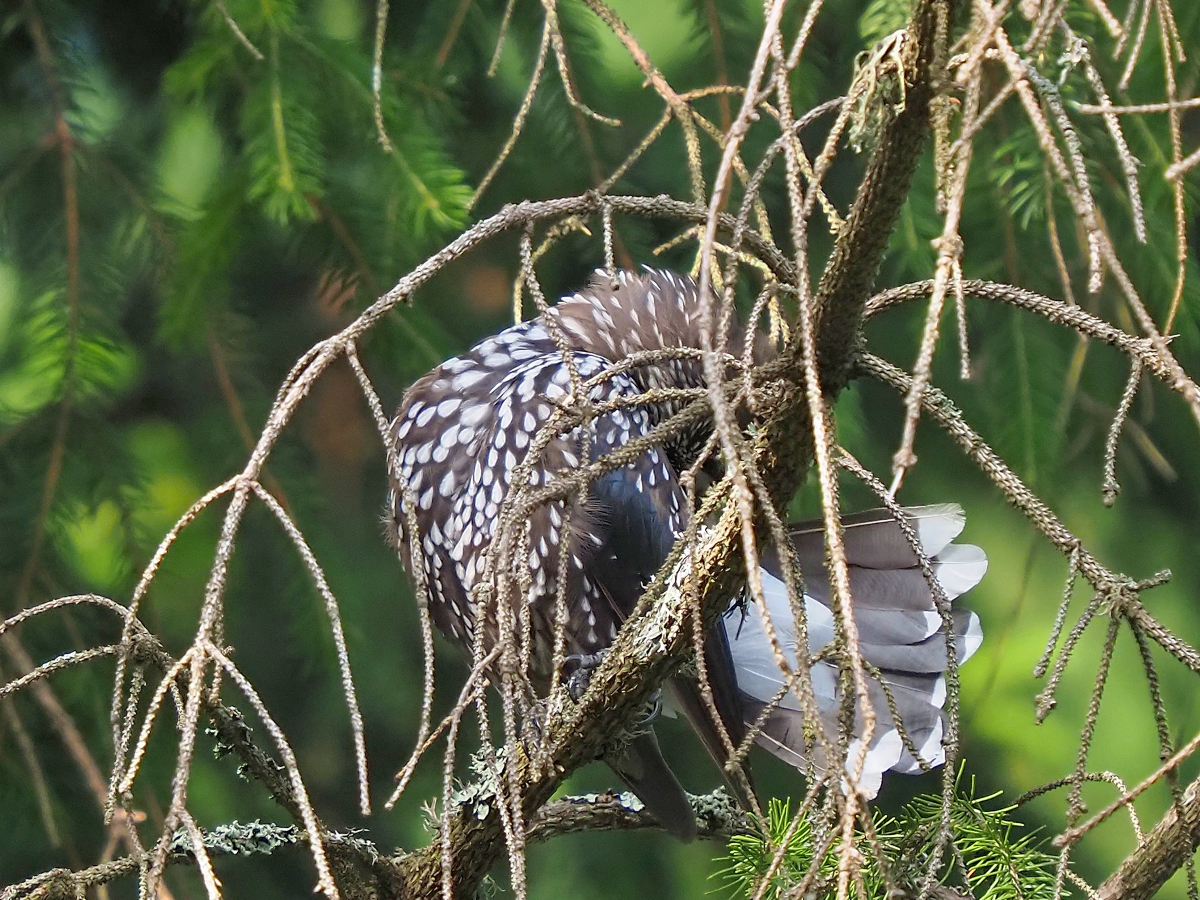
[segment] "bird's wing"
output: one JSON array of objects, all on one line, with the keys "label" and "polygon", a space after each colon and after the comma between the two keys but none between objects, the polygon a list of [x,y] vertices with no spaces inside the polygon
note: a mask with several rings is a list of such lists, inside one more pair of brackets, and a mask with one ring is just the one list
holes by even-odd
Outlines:
[{"label": "bird's wing", "polygon": [[[603,539],[588,568],[590,578],[600,586],[622,621],[633,611],[647,584],[665,561],[684,520],[685,496],[668,461],[659,451],[649,451],[630,464],[598,478],[591,487],[589,502],[595,528],[604,530]],[[724,630],[719,624],[706,637],[703,653],[711,702],[707,700],[697,675],[678,674],[667,684],[675,706],[682,711],[741,803],[749,808],[750,800],[746,784],[723,771],[730,755],[720,727],[736,749],[745,736],[732,659]],[[714,719],[714,706],[721,725]]]},{"label": "bird's wing", "polygon": [[[738,691],[729,644],[723,625],[719,623],[705,636],[704,655],[708,686],[711,692],[711,703],[706,699],[698,675],[680,674],[673,677],[668,685],[673,703],[684,715],[709,755],[720,770],[727,785],[744,809],[753,810],[754,783],[748,768],[741,769],[744,780],[725,770],[730,756],[724,737],[728,738],[735,751],[745,739],[747,730],[743,715],[743,705]],[[713,714],[714,706],[717,714],[716,720]]]}]

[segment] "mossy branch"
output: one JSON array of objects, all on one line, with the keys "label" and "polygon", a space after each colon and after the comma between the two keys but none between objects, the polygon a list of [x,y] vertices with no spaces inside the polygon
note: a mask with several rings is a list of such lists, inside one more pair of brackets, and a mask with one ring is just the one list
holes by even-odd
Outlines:
[{"label": "mossy branch", "polygon": [[[934,60],[943,57],[945,33],[936,26],[953,16],[950,0],[921,0],[915,4],[903,58],[907,100],[904,108],[886,122],[860,185],[847,224],[826,267],[819,292],[819,350],[825,392],[829,400],[847,385],[858,349],[863,313],[891,230],[899,216],[930,129],[929,102],[935,90]],[[659,575],[643,600],[643,614],[625,625],[582,701],[548,724],[543,737],[550,748],[550,764],[537,773],[523,753],[515,758],[525,815],[530,821],[568,774],[601,754],[608,736],[629,728],[657,685],[679,667],[693,651],[692,603],[681,589],[678,574],[664,578]],[[778,398],[755,439],[754,453],[771,495],[778,504],[788,501],[812,465],[812,442],[798,362],[798,339],[786,349],[780,374]],[[727,511],[690,555],[691,587],[700,597],[705,627],[714,624],[744,583],[739,519],[729,503],[729,485],[723,482],[710,496],[708,507]],[[456,896],[469,896],[503,853],[504,837],[498,812],[483,818],[460,812],[450,824],[450,865]],[[434,898],[442,896],[442,847],[433,844],[405,859],[406,897]]]}]

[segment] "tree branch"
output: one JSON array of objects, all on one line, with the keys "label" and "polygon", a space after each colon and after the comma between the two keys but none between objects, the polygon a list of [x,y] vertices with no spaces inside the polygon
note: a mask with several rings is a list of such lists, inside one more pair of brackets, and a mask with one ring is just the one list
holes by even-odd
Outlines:
[{"label": "tree branch", "polygon": [[[532,823],[527,838],[535,843],[575,832],[661,830],[660,824],[644,810],[640,801],[630,793],[566,796],[543,806]],[[140,852],[75,871],[67,869],[51,869],[1,892],[0,900],[54,900],[78,897],[84,890],[132,876],[151,861],[152,852]],[[300,828],[256,821],[244,823],[234,822],[201,831],[205,851],[211,856],[270,854],[282,848],[305,845],[306,833]],[[326,832],[323,837],[332,856],[359,863],[361,884],[345,892],[352,896],[388,896],[387,884],[394,884],[399,872],[399,860],[382,855],[372,842],[352,833]],[[705,795],[688,795],[699,823],[698,838],[719,841],[750,830],[750,822],[731,797],[719,790]],[[182,828],[172,839],[168,860],[171,865],[196,862],[190,837]]]},{"label": "tree branch", "polygon": [[[537,813],[529,828],[528,841],[542,841],[568,833],[620,830],[663,830],[657,820],[647,813],[639,800],[628,792],[563,797],[547,803]],[[689,800],[697,818],[699,839],[723,840],[739,833],[746,833],[752,830],[751,822],[733,799],[721,789],[704,795],[689,795]]]},{"label": "tree branch", "polygon": [[946,51],[948,23],[953,19],[958,0],[927,0],[915,4],[900,53],[905,87],[903,107],[894,113],[883,129],[878,149],[873,155],[817,290],[817,345],[823,385],[828,393],[838,391],[848,379],[853,355],[845,351],[858,342],[866,303],[892,232],[911,188],[912,179],[930,130],[930,102],[941,79]]},{"label": "tree branch", "polygon": [[[1098,340],[1123,352],[1133,360],[1143,365],[1168,387],[1188,399],[1178,388],[1174,360],[1165,358],[1155,343],[1147,338],[1140,338],[1114,326],[1076,305],[1057,300],[1027,289],[1001,283],[979,280],[964,280],[960,286],[964,295],[1008,304],[1034,313],[1047,321],[1069,328],[1086,337]],[[926,280],[891,288],[872,297],[865,310],[867,319],[905,302],[929,297],[933,290],[933,280]]]},{"label": "tree branch", "polygon": [[1192,856],[1200,842],[1200,778],[1189,785],[1176,806],[1171,809],[1142,843],[1098,889],[1096,895],[1097,900],[1149,900],[1176,871]]},{"label": "tree branch", "polygon": [[[820,355],[826,392],[832,397],[848,382],[857,349],[864,309],[893,224],[897,221],[929,129],[929,100],[934,91],[933,60],[946,50],[934,44],[946,38],[935,25],[949,20],[952,0],[917,0],[903,57],[907,104],[886,123],[820,286]],[[507,763],[516,766],[524,814],[530,822],[568,773],[601,755],[609,735],[625,732],[657,686],[693,652],[692,602],[681,588],[683,571],[668,577],[658,576],[647,592],[638,615],[625,624],[582,701],[548,723],[543,734],[551,763],[537,773],[523,752]],[[786,502],[808,472],[812,458],[811,434],[806,415],[797,339],[785,352],[781,396],[755,440],[759,467],[775,502]],[[725,502],[726,513],[690,556],[691,587],[702,599],[704,626],[714,624],[744,583],[744,564],[740,554],[740,525],[735,511]],[[481,819],[477,803],[472,812],[460,811],[449,825],[451,875],[456,896],[470,896],[504,850],[498,797]],[[439,898],[442,884],[442,848],[436,844],[411,854],[404,863],[407,897]],[[727,482],[713,490],[706,507],[719,510],[730,495]]]}]

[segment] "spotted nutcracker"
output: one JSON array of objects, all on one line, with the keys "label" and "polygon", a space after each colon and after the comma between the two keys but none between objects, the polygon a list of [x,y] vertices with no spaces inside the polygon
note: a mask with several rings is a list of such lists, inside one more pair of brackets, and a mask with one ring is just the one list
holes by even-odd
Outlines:
[{"label": "spotted nutcracker", "polygon": [[[541,487],[627,445],[679,409],[679,401],[636,402],[655,388],[703,388],[702,366],[696,358],[666,358],[596,378],[636,353],[674,348],[700,348],[700,300],[695,282],[664,270],[597,274],[585,289],[560,301],[543,316],[507,329],[437,367],[410,388],[392,424],[398,471],[392,472],[387,511],[400,557],[428,586],[433,620],[444,635],[471,653],[481,632],[487,653],[496,639],[494,616],[481,628],[476,614],[486,557],[515,474]],[[531,624],[530,685],[542,697],[551,686],[560,537],[567,535],[565,652],[574,660],[592,661],[609,646],[690,516],[678,475],[693,464],[712,430],[708,422],[641,452],[625,466],[595,478],[575,500],[545,503],[528,515],[528,575],[524,580]],[[883,685],[871,681],[876,724],[859,787],[873,797],[885,770],[913,772],[941,764],[947,653],[943,621],[910,544],[886,510],[845,517],[845,542],[863,658],[881,672]],[[779,693],[784,682],[758,608],[754,603],[734,605],[706,640],[705,659],[717,709],[735,745]],[[653,731],[648,728],[607,761],[669,831],[686,840],[695,835],[696,823],[685,794],[661,755]],[[947,504],[906,510],[948,599],[952,600],[982,579],[987,559],[978,547],[951,543],[965,524],[961,507]],[[805,580],[809,647],[814,654],[834,639],[834,623],[820,525],[800,524],[791,528],[792,543]],[[801,770],[808,769],[802,714],[795,697],[787,693],[764,721],[756,742]],[[572,390],[573,379],[592,384],[588,401],[605,409],[588,426],[552,436],[536,462],[526,457],[543,426]],[[775,553],[767,552],[763,564],[764,597],[777,638],[790,665],[796,667],[795,626]],[[683,675],[668,684],[673,705],[684,712],[714,759],[725,762],[724,748],[693,678]],[[822,660],[811,669],[824,729],[836,741],[840,703],[837,664]],[[964,661],[978,646],[982,635],[975,614],[956,609],[953,618],[957,657]],[[894,725],[894,709],[912,743],[906,745]],[[407,533],[411,513],[418,533]]]}]

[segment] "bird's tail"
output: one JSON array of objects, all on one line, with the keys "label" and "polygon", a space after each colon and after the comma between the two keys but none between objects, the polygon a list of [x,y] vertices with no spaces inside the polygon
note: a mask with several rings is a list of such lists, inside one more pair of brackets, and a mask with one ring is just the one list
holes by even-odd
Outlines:
[{"label": "bird's tail", "polygon": [[[948,659],[947,630],[916,553],[887,509],[846,516],[844,541],[849,569],[853,612],[863,661],[869,665],[868,692],[877,723],[867,746],[858,789],[873,797],[885,770],[915,773],[944,763],[943,731]],[[979,547],[951,543],[964,527],[964,511],[955,504],[908,508],[905,512],[947,600],[952,601],[983,579],[988,559]],[[744,723],[755,723],[785,683],[756,603],[731,609],[724,621],[733,659]],[[791,528],[792,545],[805,582],[804,607],[810,653],[815,655],[833,640],[835,625],[821,524],[805,523]],[[810,761],[821,771],[827,763],[819,746],[809,747],[804,739],[804,714],[795,693],[787,693],[767,714],[757,743],[803,771]],[[779,567],[770,559],[764,561],[763,581],[766,604],[778,643],[789,665],[795,670],[797,629]],[[837,664],[823,661],[811,666],[812,682],[821,726],[832,747],[837,745],[842,697]],[[954,653],[960,664],[974,653],[983,638],[976,614],[954,606],[950,614]],[[862,749],[863,711],[859,703],[846,765],[852,770]]]}]

